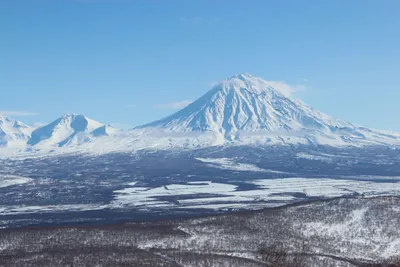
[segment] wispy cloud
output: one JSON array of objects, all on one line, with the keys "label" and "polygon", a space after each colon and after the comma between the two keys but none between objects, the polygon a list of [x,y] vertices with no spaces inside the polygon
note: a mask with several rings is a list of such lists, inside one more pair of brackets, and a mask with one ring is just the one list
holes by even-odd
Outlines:
[{"label": "wispy cloud", "polygon": [[[308,86],[301,84],[290,84],[284,81],[265,81],[268,85],[272,87],[279,92],[286,96],[290,96],[299,91],[303,91],[309,88]],[[214,87],[229,81],[224,80],[223,81],[215,82],[209,82],[209,87]]]},{"label": "wispy cloud", "polygon": [[47,124],[46,123],[40,122],[34,122],[32,126],[35,128],[38,128],[43,126]]},{"label": "wispy cloud", "polygon": [[36,116],[40,114],[33,112],[22,111],[10,110],[9,110],[0,110],[0,115],[6,116],[21,117],[32,116]]},{"label": "wispy cloud", "polygon": [[220,81],[211,81],[213,82],[209,82],[208,84],[210,87],[214,87],[220,84],[222,82]]},{"label": "wispy cloud", "polygon": [[302,91],[307,89],[307,86],[299,84],[290,84],[284,81],[267,81],[268,84],[275,89],[281,93],[286,96],[289,96],[295,93],[295,92]]},{"label": "wispy cloud", "polygon": [[173,102],[164,104],[159,104],[155,105],[156,108],[160,108],[175,109],[180,109],[185,107],[192,103],[193,101],[188,100],[184,100],[184,101],[177,102]]}]

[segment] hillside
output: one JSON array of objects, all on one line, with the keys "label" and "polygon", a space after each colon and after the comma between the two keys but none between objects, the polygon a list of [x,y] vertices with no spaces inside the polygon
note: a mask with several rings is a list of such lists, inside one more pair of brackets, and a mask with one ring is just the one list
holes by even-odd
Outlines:
[{"label": "hillside", "polygon": [[0,266],[95,266],[158,266],[217,267],[221,266],[250,267],[272,266],[276,267],[335,266],[388,266],[378,264],[393,261],[400,251],[399,209],[400,199],[393,197],[381,197],[372,199],[354,198],[319,201],[260,211],[176,221],[170,221],[147,223],[128,223],[120,225],[74,227],[30,228],[0,231]]}]

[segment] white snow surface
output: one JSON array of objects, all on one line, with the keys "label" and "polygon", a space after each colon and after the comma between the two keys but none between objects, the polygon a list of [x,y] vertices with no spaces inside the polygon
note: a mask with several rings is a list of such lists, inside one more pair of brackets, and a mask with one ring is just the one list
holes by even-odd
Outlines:
[{"label": "white snow surface", "polygon": [[19,121],[9,118],[0,115],[0,148],[18,148],[24,146],[30,137],[33,130],[34,129]]},{"label": "white snow surface", "polygon": [[[177,133],[169,132],[162,129],[158,129],[135,129],[128,131],[119,131],[113,135],[100,137],[90,142],[84,143],[79,146],[79,151],[85,153],[102,154],[114,151],[129,151],[167,149],[194,149],[204,147],[223,145],[224,143],[224,138],[219,133],[211,132],[199,132]],[[73,146],[67,146],[57,150],[61,153],[72,153],[78,150]]]},{"label": "white snow surface", "polygon": [[241,171],[248,172],[246,171],[255,172],[260,172],[279,173],[284,173],[284,172],[267,169],[264,169],[260,168],[253,164],[240,163],[240,162],[235,161],[235,159],[227,158],[195,158],[198,160],[205,163],[208,163],[207,166],[222,169],[237,171]]},{"label": "white snow surface", "polygon": [[6,187],[10,186],[23,184],[31,182],[32,180],[31,178],[13,175],[5,174],[0,173],[0,188]]},{"label": "white snow surface", "polygon": [[[351,242],[353,246],[343,246],[342,254],[346,253],[352,255],[355,259],[356,257],[365,258],[364,251],[355,248],[370,247],[371,255],[369,259],[372,260],[376,260],[377,258],[386,259],[397,256],[400,249],[400,240],[396,233],[383,235],[382,232],[384,232],[378,220],[376,223],[376,227],[373,232],[370,225],[368,228],[368,222],[364,220],[366,219],[369,209],[367,206],[353,211],[341,221],[335,222],[330,222],[329,220],[323,221],[306,223],[298,226],[301,233],[307,238],[311,238],[322,234],[327,238],[338,240],[344,240],[341,242]],[[389,220],[396,220],[396,218],[389,218]],[[395,208],[388,207],[388,209],[393,209]]]},{"label": "white snow surface", "polygon": [[83,115],[73,114],[66,114],[49,124],[39,128],[32,132],[32,135],[28,142],[28,145],[38,148],[73,146],[79,145],[85,143],[90,142],[93,137],[103,136],[107,136],[113,129]]},{"label": "white snow surface", "polygon": [[91,132],[92,136],[96,137],[105,136],[116,135],[119,131],[120,130],[109,125],[104,125],[98,128],[97,128]]},{"label": "white snow surface", "polygon": [[[262,179],[251,181],[257,188],[249,190],[241,191],[237,185],[227,183],[218,183],[210,181],[195,181],[185,184],[172,184],[156,187],[147,187],[137,186],[135,181],[126,184],[126,188],[114,191],[114,200],[109,204],[84,204],[29,206],[0,206],[0,215],[23,214],[41,212],[66,211],[101,210],[111,208],[133,207],[147,210],[152,208],[206,209],[222,210],[227,209],[258,209],[268,207],[280,206],[302,200],[299,195],[303,194],[309,197],[315,197],[328,198],[353,195],[355,193],[368,197],[388,195],[399,196],[400,184],[397,180],[383,183],[378,182],[344,179],[316,178],[295,178]],[[15,179],[6,181],[2,184],[0,179],[0,187],[30,182],[30,178],[20,177],[15,177]],[[188,198],[177,198],[177,196],[192,195]],[[170,201],[175,198],[175,202]]]},{"label": "white snow surface", "polygon": [[52,212],[58,212],[67,211],[71,212],[82,211],[101,210],[107,207],[106,205],[92,204],[70,204],[68,205],[43,205],[39,206],[37,205],[29,206],[25,205],[5,206],[0,206],[0,215],[25,214],[43,213]]},{"label": "white snow surface", "polygon": [[332,158],[336,156],[334,155],[326,155],[328,156],[320,155],[314,155],[306,153],[299,153],[296,155],[299,159],[300,158],[311,160],[326,162],[332,162]]},{"label": "white snow surface", "polygon": [[115,199],[112,204],[113,207],[134,206],[140,206],[148,208],[155,207],[166,207],[175,205],[166,200],[160,200],[159,197],[166,196],[178,196],[194,194],[213,194],[213,196],[207,197],[196,197],[179,200],[179,208],[206,208],[210,209],[241,208],[246,208],[254,209],[264,207],[277,206],[292,202],[296,200],[295,194],[304,194],[309,197],[315,197],[328,198],[351,195],[355,193],[367,196],[390,195],[399,195],[400,189],[400,183],[396,181],[389,183],[383,183],[367,181],[362,181],[342,179],[316,178],[281,178],[277,179],[266,179],[256,180],[251,182],[259,187],[251,190],[239,191],[237,186],[226,183],[218,183],[198,181],[187,184],[172,184],[155,188],[139,187],[134,186],[115,191]]}]

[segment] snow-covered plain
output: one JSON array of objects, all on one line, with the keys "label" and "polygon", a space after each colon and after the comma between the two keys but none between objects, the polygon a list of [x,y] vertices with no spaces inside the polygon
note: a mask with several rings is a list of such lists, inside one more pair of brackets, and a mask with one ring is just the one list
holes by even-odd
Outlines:
[{"label": "snow-covered plain", "polygon": [[262,172],[271,172],[282,173],[282,172],[270,170],[263,169],[259,168],[253,164],[249,164],[243,163],[238,162],[233,159],[227,158],[195,158],[198,160],[205,163],[208,163],[207,166],[212,167],[229,170],[239,171]]},{"label": "snow-covered plain", "polygon": [[[234,209],[255,209],[278,206],[314,197],[321,198],[329,198],[342,196],[361,195],[368,197],[387,195],[400,195],[400,184],[399,180],[383,183],[360,180],[317,178],[281,178],[279,179],[263,179],[252,181],[256,188],[249,190],[241,190],[236,184],[219,183],[208,181],[192,181],[186,184],[171,184],[152,188],[139,186],[134,182],[127,184],[126,188],[114,191],[114,200],[107,204],[81,204],[32,206],[26,205],[16,205],[0,206],[0,215],[55,212],[100,210],[105,209],[136,208],[148,210],[177,208],[178,209],[213,209],[217,210]],[[18,178],[13,184],[29,182],[29,179]],[[11,185],[12,182],[5,180],[0,185],[5,186]]]},{"label": "snow-covered plain", "polygon": [[335,157],[335,155],[326,155],[328,156],[320,155],[313,155],[305,153],[298,153],[297,156],[299,158],[304,158],[304,159],[320,161],[327,162],[332,162],[332,157]]},{"label": "snow-covered plain", "polygon": [[0,188],[7,187],[14,185],[19,185],[31,182],[32,180],[31,178],[13,175],[5,174],[1,174],[0,172]]},{"label": "snow-covered plain", "polygon": [[66,211],[70,212],[87,211],[100,210],[108,207],[107,206],[95,204],[72,204],[68,205],[36,205],[32,206],[26,205],[4,206],[0,206],[0,215],[8,215],[25,214],[57,212],[62,212]]},{"label": "snow-covered plain", "polygon": [[[233,204],[236,208],[242,202],[243,207],[250,206],[256,208],[281,205],[294,201],[299,198],[296,194],[304,194],[304,197],[312,197],[329,198],[356,194],[367,196],[390,195],[400,195],[400,182],[396,181],[388,183],[380,183],[368,181],[361,181],[341,179],[313,178],[284,178],[282,179],[267,179],[252,181],[258,187],[257,189],[240,191],[236,185],[208,182],[201,182],[182,185],[173,184],[155,188],[131,187],[121,190],[115,191],[116,197],[112,205],[119,206],[141,206],[149,208],[152,207],[173,206],[177,205],[183,208],[210,208],[214,205],[218,204],[218,208],[231,208]],[[209,194],[210,196],[191,197],[190,199],[178,199],[174,205],[169,200],[160,200],[161,197],[169,196],[174,197],[199,194]]]}]

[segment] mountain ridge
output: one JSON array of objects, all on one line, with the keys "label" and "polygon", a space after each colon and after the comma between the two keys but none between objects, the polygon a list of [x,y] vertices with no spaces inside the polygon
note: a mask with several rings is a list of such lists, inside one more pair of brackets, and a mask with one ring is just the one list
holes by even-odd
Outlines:
[{"label": "mountain ridge", "polygon": [[104,126],[105,125],[89,118],[81,114],[70,114],[68,113],[59,118],[47,125],[40,127],[33,131],[31,137],[28,141],[27,144],[31,146],[40,145],[44,143],[48,145],[56,145],[62,147],[68,144],[78,144],[89,140],[89,135],[94,131]]},{"label": "mountain ridge", "polygon": [[52,151],[58,148],[69,148],[59,151],[83,151],[87,152],[100,151],[104,153],[112,151],[121,151],[143,149],[152,149],[195,148],[226,145],[314,145],[347,146],[379,145],[390,146],[400,146],[400,133],[372,129],[352,124],[329,116],[299,101],[290,98],[268,81],[248,74],[239,74],[222,81],[191,104],[180,110],[162,119],[140,126],[128,131],[122,131],[91,119],[81,114],[66,114],[47,125],[34,129],[17,123],[12,131],[18,132],[18,127],[23,128],[28,127],[20,138],[19,143],[24,144],[27,151]]},{"label": "mountain ridge", "polygon": [[33,130],[33,128],[27,125],[22,122],[16,120],[0,115],[0,147],[5,147],[17,145],[20,145],[28,140]]}]

